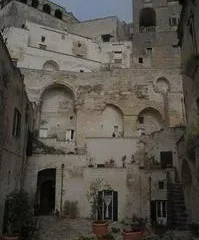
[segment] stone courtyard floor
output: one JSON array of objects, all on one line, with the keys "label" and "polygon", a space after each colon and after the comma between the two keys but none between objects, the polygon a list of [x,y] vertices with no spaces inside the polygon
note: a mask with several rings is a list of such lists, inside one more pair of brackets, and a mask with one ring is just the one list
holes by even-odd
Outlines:
[{"label": "stone courtyard floor", "polygon": [[[39,237],[37,237],[33,240],[78,240],[82,236],[86,236],[93,237],[88,239],[96,239],[94,235],[92,235],[92,231],[91,222],[90,220],[82,219],[71,219],[57,218],[48,216],[46,217],[39,217],[40,229],[39,233]],[[161,238],[163,240],[195,240],[199,240],[198,238],[193,238],[190,233],[191,232],[185,231],[175,231],[171,233],[173,234],[172,238],[171,236],[166,234],[165,237]],[[112,228],[113,227],[121,230],[122,232],[121,225],[121,224],[117,222],[110,224],[110,232]],[[122,240],[121,232],[117,234],[113,234],[115,240]],[[156,239],[160,239],[160,238],[153,237],[148,239],[154,240]]]}]

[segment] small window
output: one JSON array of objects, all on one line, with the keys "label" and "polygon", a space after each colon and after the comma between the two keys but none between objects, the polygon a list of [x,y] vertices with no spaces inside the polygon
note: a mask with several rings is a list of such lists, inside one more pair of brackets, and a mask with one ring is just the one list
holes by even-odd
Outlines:
[{"label": "small window", "polygon": [[144,117],[138,117],[138,121],[140,124],[144,124]]},{"label": "small window", "polygon": [[175,17],[170,17],[169,20],[169,25],[172,26],[177,26],[178,24],[178,19]]},{"label": "small window", "polygon": [[112,36],[109,34],[104,34],[106,35],[101,35],[102,41],[105,42],[110,42],[110,40]]},{"label": "small window", "polygon": [[163,169],[169,168],[173,166],[173,156],[172,151],[167,151],[169,152],[160,152],[160,157],[162,170]]},{"label": "small window", "polygon": [[46,4],[44,4],[43,9],[44,12],[48,14],[51,14],[51,9],[50,5]]},{"label": "small window", "polygon": [[62,11],[60,9],[56,9],[58,10],[55,10],[55,17],[59,18],[57,19],[62,19],[63,15]]},{"label": "small window", "polygon": [[39,137],[42,138],[47,138],[48,136],[48,129],[46,128],[40,128],[39,133]]},{"label": "small window", "polygon": [[39,4],[38,0],[32,0],[32,4],[30,5],[34,8],[37,8]]},{"label": "small window", "polygon": [[81,69],[80,68],[80,72],[83,73],[85,71]]},{"label": "small window", "polygon": [[81,47],[83,45],[80,43],[78,43],[78,47]]},{"label": "small window", "polygon": [[14,137],[20,137],[21,131],[21,114],[18,110],[18,109],[15,108],[14,113],[13,125],[13,129],[12,133]]},{"label": "small window", "polygon": [[139,57],[141,58],[138,59],[139,63],[143,63],[143,58]]},{"label": "small window", "polygon": [[66,131],[66,141],[69,141],[74,140],[75,136],[75,131],[70,129]]},{"label": "small window", "polygon": [[163,190],[165,188],[164,185],[164,181],[159,181],[158,183],[159,189]]},{"label": "small window", "polygon": [[41,42],[44,43],[46,39],[44,36],[41,36]]},{"label": "small window", "polygon": [[147,56],[151,56],[152,54],[152,48],[150,47],[146,49],[147,53]]}]

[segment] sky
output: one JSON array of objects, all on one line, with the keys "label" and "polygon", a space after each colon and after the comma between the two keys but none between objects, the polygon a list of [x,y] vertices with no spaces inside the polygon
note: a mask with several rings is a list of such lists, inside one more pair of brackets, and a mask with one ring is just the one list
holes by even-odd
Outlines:
[{"label": "sky", "polygon": [[76,18],[77,18],[82,21],[91,19],[104,17],[109,16],[113,16],[117,15],[120,20],[128,22],[132,22],[132,0],[50,0],[64,7],[69,12],[73,12]]}]

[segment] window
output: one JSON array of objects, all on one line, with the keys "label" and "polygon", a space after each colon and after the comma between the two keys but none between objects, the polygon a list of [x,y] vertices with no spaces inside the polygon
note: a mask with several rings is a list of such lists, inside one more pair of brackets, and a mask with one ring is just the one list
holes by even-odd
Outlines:
[{"label": "window", "polygon": [[39,4],[38,0],[32,0],[32,4],[30,5],[34,8],[37,8]]},{"label": "window", "polygon": [[177,26],[178,24],[178,19],[175,17],[170,17],[169,20],[169,25],[172,26]]},{"label": "window", "polygon": [[70,129],[66,131],[66,140],[69,141],[74,140],[75,136],[75,131]]},{"label": "window", "polygon": [[63,14],[61,10],[57,9],[56,11],[55,9],[55,17],[60,18],[58,19],[62,19],[62,16]]},{"label": "window", "polygon": [[48,14],[51,14],[51,9],[50,5],[46,4],[44,4],[43,9],[44,12]]},{"label": "window", "polygon": [[168,168],[173,166],[173,158],[172,151],[167,151],[169,152],[160,152],[160,157],[161,165],[162,169]]},{"label": "window", "polygon": [[144,124],[144,117],[138,117],[138,121],[140,124]]},{"label": "window", "polygon": [[48,129],[46,128],[40,128],[39,133],[39,137],[42,138],[47,138],[48,136]]},{"label": "window", "polygon": [[41,36],[41,42],[44,43],[46,39],[44,36]]},{"label": "window", "polygon": [[149,46],[146,50],[147,54],[147,56],[151,56],[152,54],[152,48],[150,47]]},{"label": "window", "polygon": [[15,107],[14,114],[13,127],[13,131],[12,133],[14,137],[20,137],[21,127],[21,114]]},{"label": "window", "polygon": [[85,71],[81,69],[80,68],[80,72],[83,73]]},{"label": "window", "polygon": [[140,57],[138,60],[139,63],[143,63],[143,58]]},{"label": "window", "polygon": [[101,35],[102,41],[105,42],[110,42],[110,40],[112,36],[109,34],[104,34],[106,35]]},{"label": "window", "polygon": [[166,218],[167,216],[167,202],[165,201],[157,201],[156,204],[156,208],[157,218]]},{"label": "window", "polygon": [[164,185],[164,181],[159,181],[158,184],[160,190],[161,188],[161,190],[165,188]]}]

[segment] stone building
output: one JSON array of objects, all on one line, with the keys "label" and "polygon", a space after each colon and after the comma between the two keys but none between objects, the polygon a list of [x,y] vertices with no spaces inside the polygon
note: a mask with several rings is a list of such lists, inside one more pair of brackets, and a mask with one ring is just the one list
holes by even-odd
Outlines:
[{"label": "stone building", "polygon": [[178,145],[179,158],[180,170],[180,175],[184,185],[185,198],[188,211],[191,218],[193,222],[199,222],[199,205],[199,161],[198,128],[198,114],[199,104],[198,71],[199,37],[197,29],[199,22],[199,6],[197,1],[180,1],[182,8],[181,17],[178,32],[179,40],[182,50],[182,62],[183,84],[184,94],[185,98],[186,118],[186,130],[184,136],[179,140]]},{"label": "stone building", "polygon": [[30,142],[31,144],[32,118],[32,106],[28,99],[25,89],[22,75],[19,69],[15,65],[15,64],[10,57],[1,35],[0,36],[0,194],[0,230],[2,227],[2,222],[5,199],[6,195],[15,189],[19,189],[22,185],[27,160],[27,156],[31,153]]},{"label": "stone building", "polygon": [[[133,32],[128,24],[121,22],[115,17],[110,17],[81,22],[57,5],[47,1],[39,1],[39,5],[33,5],[33,1],[2,1],[2,8],[0,12],[0,22],[4,38],[10,53],[23,74],[28,96],[34,107],[34,154],[29,158],[23,187],[30,192],[39,206],[39,214],[48,214],[57,209],[62,212],[65,201],[77,202],[79,217],[88,217],[90,210],[87,194],[90,184],[99,178],[111,186],[112,191],[107,192],[101,189],[106,198],[110,200],[108,205],[103,204],[103,214],[109,205],[109,213],[102,216],[104,219],[119,220],[132,217],[133,213],[148,218],[151,224],[174,225],[180,224],[174,215],[172,201],[173,188],[177,188],[177,192],[181,191],[178,176],[178,159],[175,143],[182,135],[185,122],[184,102],[181,71],[180,54],[176,31],[181,8],[178,1],[154,0],[134,0],[134,25]],[[58,18],[50,11],[46,12],[46,4],[52,9],[59,9],[67,17]],[[183,195],[181,200],[183,204]]]}]

